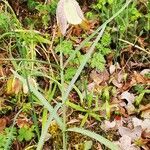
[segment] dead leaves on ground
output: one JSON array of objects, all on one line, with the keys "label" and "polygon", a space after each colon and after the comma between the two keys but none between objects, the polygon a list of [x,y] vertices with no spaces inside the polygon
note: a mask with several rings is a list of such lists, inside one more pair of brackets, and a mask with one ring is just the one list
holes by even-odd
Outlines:
[{"label": "dead leaves on ground", "polygon": [[[121,150],[129,149],[130,150],[139,150],[141,146],[144,150],[148,150],[150,147],[149,148],[150,136],[150,107],[148,99],[149,98],[150,88],[150,78],[145,75],[150,73],[150,69],[144,69],[141,71],[131,71],[131,73],[127,72],[117,63],[116,65],[110,64],[110,66],[107,70],[109,71],[105,70],[103,72],[99,72],[95,70],[92,70],[89,76],[90,76],[90,84],[89,82],[88,88],[89,92],[97,92],[101,93],[104,88],[104,87],[108,87],[113,86],[116,90],[114,94],[111,94],[110,99],[110,108],[111,116],[110,121],[108,120],[104,120],[101,124],[101,128],[106,132],[113,131],[111,130],[118,131],[116,134],[119,138],[117,142],[120,147]],[[135,103],[136,100],[139,96],[141,91],[142,92],[148,97],[147,100],[144,100],[144,95],[141,99],[140,103],[137,106]],[[137,90],[135,93],[134,88],[138,85],[143,85],[145,88],[138,93]],[[119,112],[119,120],[117,114],[113,115],[117,112]],[[147,90],[147,94],[143,92]],[[100,113],[100,115],[104,115],[101,112]]]}]

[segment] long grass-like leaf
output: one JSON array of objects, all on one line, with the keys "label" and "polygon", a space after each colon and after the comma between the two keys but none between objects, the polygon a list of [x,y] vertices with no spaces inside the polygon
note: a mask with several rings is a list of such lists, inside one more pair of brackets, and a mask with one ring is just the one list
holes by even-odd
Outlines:
[{"label": "long grass-like leaf", "polygon": [[117,12],[110,18],[99,27],[96,29],[98,30],[96,30],[88,37],[83,41],[82,42],[75,50],[74,53],[72,53],[68,59],[66,61],[64,65],[65,68],[71,59],[72,60],[75,56],[78,51],[91,39],[101,30],[102,30],[103,27],[109,23],[121,13],[133,0],[128,0],[130,1],[127,1],[125,5]]},{"label": "long grass-like leaf", "polygon": [[98,134],[88,130],[82,129],[84,128],[80,128],[74,127],[76,128],[70,128],[66,131],[70,131],[80,133],[87,136],[92,138],[98,141],[106,146],[112,150],[118,150],[119,149],[118,146],[108,140],[102,136]]},{"label": "long grass-like leaf", "polygon": [[44,127],[42,127],[42,132],[37,146],[37,150],[41,150],[43,146],[45,137],[46,137],[47,132],[50,124],[53,118],[53,117],[57,112],[57,111],[59,108],[61,104],[59,102],[54,109],[53,113],[51,114],[50,115]]},{"label": "long grass-like leaf", "polygon": [[[31,92],[33,92],[33,93],[41,102],[44,106],[44,107],[48,109],[48,111],[52,114],[54,111],[54,109],[48,102],[40,92],[35,89],[31,84],[30,87]],[[23,84],[27,86],[27,84],[26,80],[15,71],[13,70],[11,70],[13,73]],[[53,116],[57,122],[60,127],[60,129],[63,125],[61,118],[59,117],[57,113],[56,112]]]},{"label": "long grass-like leaf", "polygon": [[[125,5],[116,13],[109,19],[103,24],[89,37],[83,42],[81,44],[76,50],[77,51],[81,49],[84,45],[87,42],[96,34],[99,32],[99,33],[93,44],[89,50],[85,57],[81,63],[81,64],[78,69],[76,73],[72,79],[67,89],[63,99],[64,99],[64,103],[66,101],[68,96],[74,85],[74,84],[82,71],[87,62],[92,54],[95,48],[95,47],[102,36],[107,24],[110,22],[116,17],[130,4],[132,0],[128,0],[130,1],[127,1]],[[68,59],[72,59],[75,55],[77,53],[75,53],[68,58]],[[64,68],[66,65],[65,63]],[[69,62],[68,60],[67,62]]]}]

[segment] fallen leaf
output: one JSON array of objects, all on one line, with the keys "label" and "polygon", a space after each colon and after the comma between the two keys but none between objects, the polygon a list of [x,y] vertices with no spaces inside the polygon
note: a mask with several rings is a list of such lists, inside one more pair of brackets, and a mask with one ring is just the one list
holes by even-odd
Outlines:
[{"label": "fallen leaf", "polygon": [[115,72],[116,68],[116,66],[114,65],[110,65],[109,70],[110,74],[113,74]]},{"label": "fallen leaf", "polygon": [[0,133],[6,128],[7,120],[4,118],[0,118]]},{"label": "fallen leaf", "polygon": [[123,85],[122,83],[118,83],[120,82],[116,79],[113,79],[112,81],[113,85],[114,85],[118,88],[120,89]]},{"label": "fallen leaf", "polygon": [[118,131],[121,136],[124,136],[125,135],[130,137],[131,139],[131,141],[133,141],[140,138],[142,133],[142,129],[141,126],[138,126],[133,129],[130,129],[126,127],[121,126],[121,128],[120,126]]},{"label": "fallen leaf", "polygon": [[127,91],[124,91],[121,95],[121,97],[119,98],[127,100],[128,104],[132,104],[133,103],[135,98],[134,94],[131,93]]},{"label": "fallen leaf", "polygon": [[17,126],[20,128],[22,128],[26,126],[28,127],[32,124],[30,124],[28,119],[26,118],[21,118],[17,119],[16,123],[17,121]]},{"label": "fallen leaf", "polygon": [[116,121],[113,121],[111,122],[107,120],[106,120],[101,124],[101,128],[105,131],[111,130],[115,128],[116,126]]},{"label": "fallen leaf", "polygon": [[143,76],[143,75],[140,74],[135,71],[134,72],[133,77],[134,77],[137,83],[141,83],[146,84],[146,80]]},{"label": "fallen leaf", "polygon": [[134,127],[141,126],[142,128],[142,130],[147,130],[147,132],[150,132],[150,119],[146,119],[142,120],[135,117],[132,118],[133,125]]},{"label": "fallen leaf", "polygon": [[133,117],[132,119],[133,125],[134,127],[141,126],[143,121],[142,120],[137,118],[138,117]]},{"label": "fallen leaf", "polygon": [[150,119],[144,119],[144,121],[143,121],[141,126],[143,130],[147,130],[145,131],[150,132]]},{"label": "fallen leaf", "polygon": [[125,107],[128,113],[128,115],[132,115],[132,114],[136,113],[136,109],[134,105],[132,104],[127,104]]},{"label": "fallen leaf", "polygon": [[141,116],[142,118],[146,118],[150,119],[150,109],[146,109],[148,110],[142,111]]},{"label": "fallen leaf", "polygon": [[150,73],[150,69],[145,69],[141,71],[140,74],[144,76],[146,74]]},{"label": "fallen leaf", "polygon": [[90,78],[98,85],[103,82],[105,82],[109,80],[109,74],[107,70],[103,71],[104,72],[99,72],[95,70],[92,70],[90,74]]},{"label": "fallen leaf", "polygon": [[131,137],[127,136],[128,135],[123,135],[119,140],[119,145],[121,149],[122,150],[140,150],[140,148],[135,146],[135,145],[132,144],[132,140]]},{"label": "fallen leaf", "polygon": [[144,111],[150,109],[150,104],[146,104],[148,105],[140,105],[139,107],[139,111]]}]

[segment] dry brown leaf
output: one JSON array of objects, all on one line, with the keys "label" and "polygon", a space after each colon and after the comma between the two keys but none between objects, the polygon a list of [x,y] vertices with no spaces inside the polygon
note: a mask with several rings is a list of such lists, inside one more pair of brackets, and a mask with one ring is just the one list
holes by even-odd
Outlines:
[{"label": "dry brown leaf", "polygon": [[121,97],[119,98],[127,100],[128,104],[132,104],[133,103],[135,98],[134,94],[131,93],[127,91],[124,91],[121,95]]},{"label": "dry brown leaf", "polygon": [[148,105],[140,105],[139,110],[140,111],[144,111],[150,109],[150,104],[146,104]]},{"label": "dry brown leaf", "polygon": [[146,74],[150,73],[150,69],[145,69],[141,71],[140,74],[144,76]]},{"label": "dry brown leaf", "polygon": [[135,78],[136,82],[137,83],[141,83],[146,84],[146,78],[145,78],[140,74],[135,71],[134,72],[133,77]]},{"label": "dry brown leaf", "polygon": [[150,119],[150,109],[146,109],[148,110],[142,111],[141,116],[142,118],[146,118]]},{"label": "dry brown leaf", "polygon": [[5,129],[7,122],[8,121],[4,118],[0,118],[0,132],[1,132]]},{"label": "dry brown leaf", "polygon": [[109,70],[110,74],[113,74],[115,72],[116,68],[116,66],[114,65],[110,65]]},{"label": "dry brown leaf", "polygon": [[103,71],[104,72],[99,72],[95,70],[91,70],[93,71],[90,73],[90,78],[98,85],[103,82],[105,82],[109,80],[109,74],[107,70]]},{"label": "dry brown leaf", "polygon": [[31,127],[30,126],[32,125],[32,121],[26,117],[27,116],[23,113],[21,113],[16,121],[17,126],[20,128],[21,128],[25,126]]},{"label": "dry brown leaf", "polygon": [[127,106],[126,104],[126,109],[128,113],[128,115],[131,115],[136,113],[136,109],[134,105],[132,104],[128,104]]},{"label": "dry brown leaf", "polygon": [[133,129],[132,130],[126,127],[121,126],[121,128],[120,126],[118,131],[121,136],[124,136],[125,135],[130,137],[132,141],[133,141],[140,138],[142,133],[142,127],[140,126],[138,126]]},{"label": "dry brown leaf", "polygon": [[103,123],[102,121],[101,127],[104,131],[113,130],[116,126],[116,121],[113,121],[111,122],[107,120],[106,119]]},{"label": "dry brown leaf", "polygon": [[123,84],[122,83],[118,83],[120,82],[116,79],[113,79],[112,81],[113,85],[117,86],[116,87],[120,89],[121,87],[122,89]]},{"label": "dry brown leaf", "polygon": [[21,91],[22,87],[22,85],[19,79],[15,78],[15,80],[12,86],[12,88],[15,94],[17,94]]},{"label": "dry brown leaf", "polygon": [[135,117],[132,118],[133,125],[134,127],[141,126],[143,131],[150,132],[150,119],[146,119],[142,120]]},{"label": "dry brown leaf", "polygon": [[132,144],[132,140],[130,136],[124,135],[119,139],[119,145],[121,149],[122,150],[140,150],[140,148],[135,146],[135,145]]},{"label": "dry brown leaf", "polygon": [[27,126],[29,127],[31,124],[30,120],[26,118],[21,118],[17,119],[16,123],[17,121],[17,126],[20,128]]}]

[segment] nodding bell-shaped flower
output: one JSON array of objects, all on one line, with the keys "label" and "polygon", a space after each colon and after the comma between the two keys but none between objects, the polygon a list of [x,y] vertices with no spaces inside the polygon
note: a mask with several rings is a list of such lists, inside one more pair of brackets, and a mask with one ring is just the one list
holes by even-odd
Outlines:
[{"label": "nodding bell-shaped flower", "polygon": [[64,35],[65,35],[67,29],[69,25],[69,24],[76,25],[81,24],[85,19],[82,11],[77,1],[75,0],[60,0],[58,3],[57,7],[56,12],[57,23],[61,33]]}]

